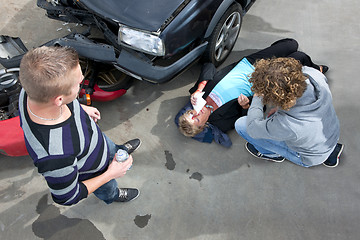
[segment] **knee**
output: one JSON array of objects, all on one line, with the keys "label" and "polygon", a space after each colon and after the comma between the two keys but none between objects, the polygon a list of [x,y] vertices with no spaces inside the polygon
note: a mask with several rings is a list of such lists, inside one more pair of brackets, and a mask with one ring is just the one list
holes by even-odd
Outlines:
[{"label": "knee", "polygon": [[290,50],[295,52],[298,48],[299,44],[298,43],[295,39],[291,38],[284,38],[286,39],[282,39],[277,41],[272,44],[273,45],[277,44],[278,43],[286,43],[288,47]]},{"label": "knee", "polygon": [[290,38],[286,38],[288,39],[285,39],[288,43],[289,48],[293,51],[295,52],[295,50],[296,52],[299,46],[298,42],[294,39]]},{"label": "knee", "polygon": [[294,39],[289,39],[291,46],[293,49],[293,51],[297,51],[297,50],[299,46],[298,42]]},{"label": "knee", "polygon": [[246,116],[239,118],[235,123],[235,128],[236,130],[239,135],[243,135],[242,133],[246,132],[246,121],[247,117]]}]

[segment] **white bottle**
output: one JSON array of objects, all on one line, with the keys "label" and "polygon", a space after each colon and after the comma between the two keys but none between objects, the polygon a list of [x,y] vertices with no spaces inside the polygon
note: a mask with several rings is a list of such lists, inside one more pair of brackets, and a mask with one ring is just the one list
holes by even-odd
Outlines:
[{"label": "white bottle", "polygon": [[118,149],[117,153],[116,154],[116,161],[118,162],[122,162],[126,161],[129,157],[129,154],[127,153],[128,152],[122,149]]},{"label": "white bottle", "polygon": [[[129,157],[129,156],[128,152],[122,149],[118,149],[117,153],[115,154],[116,158],[115,156],[117,162],[122,162],[126,161]],[[129,167],[129,168],[130,169],[132,166]]]}]

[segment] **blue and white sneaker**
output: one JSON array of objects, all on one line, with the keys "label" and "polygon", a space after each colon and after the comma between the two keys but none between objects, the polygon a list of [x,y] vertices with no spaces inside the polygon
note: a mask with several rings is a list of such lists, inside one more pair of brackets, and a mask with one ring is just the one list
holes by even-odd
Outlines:
[{"label": "blue and white sneaker", "polygon": [[268,156],[261,153],[251,144],[248,142],[246,142],[245,147],[250,154],[257,158],[258,158],[275,162],[282,162],[286,159],[285,158],[281,156],[273,157]]}]

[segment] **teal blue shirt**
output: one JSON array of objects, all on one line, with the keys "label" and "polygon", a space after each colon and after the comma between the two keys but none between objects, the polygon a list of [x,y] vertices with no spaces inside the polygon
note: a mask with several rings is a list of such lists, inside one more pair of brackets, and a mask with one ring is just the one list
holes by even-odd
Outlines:
[{"label": "teal blue shirt", "polygon": [[242,94],[248,97],[253,95],[251,88],[252,84],[249,81],[250,76],[253,72],[255,68],[246,58],[243,58],[217,85],[216,85],[209,95],[215,102],[219,107],[228,102],[236,98]]}]

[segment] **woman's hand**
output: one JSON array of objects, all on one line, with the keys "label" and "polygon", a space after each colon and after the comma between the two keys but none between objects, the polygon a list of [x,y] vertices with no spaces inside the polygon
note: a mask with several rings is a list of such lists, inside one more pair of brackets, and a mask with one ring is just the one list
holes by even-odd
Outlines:
[{"label": "woman's hand", "polygon": [[98,121],[96,120],[100,120],[100,113],[98,109],[94,107],[90,106],[88,106],[81,104],[82,107],[87,114],[96,122]]},{"label": "woman's hand", "polygon": [[246,95],[241,94],[238,98],[238,102],[240,106],[244,109],[248,109],[250,106],[249,102],[250,104],[250,102],[248,98],[249,97],[244,96]]}]

